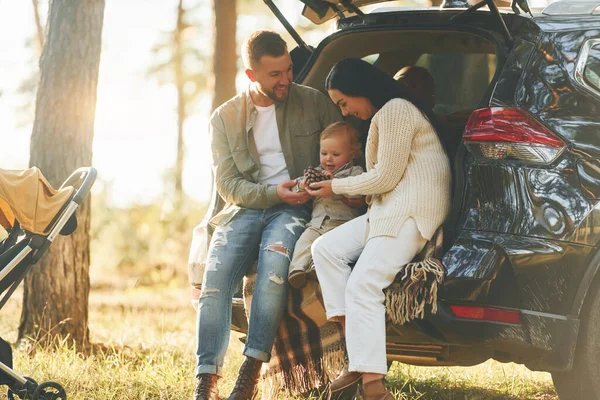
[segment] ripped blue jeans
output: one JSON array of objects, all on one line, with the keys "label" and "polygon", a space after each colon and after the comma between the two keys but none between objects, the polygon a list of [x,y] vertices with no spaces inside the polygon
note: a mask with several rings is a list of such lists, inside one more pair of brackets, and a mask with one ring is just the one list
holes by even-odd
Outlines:
[{"label": "ripped blue jeans", "polygon": [[248,334],[243,354],[264,361],[269,361],[276,332],[286,306],[288,290],[287,274],[295,243],[304,230],[306,224],[310,217],[310,209],[305,206],[291,206],[284,203],[267,209],[241,209],[227,224],[217,227],[213,233],[209,249],[205,275],[198,307],[197,322],[197,359],[196,376],[203,373],[221,374],[230,335],[232,297],[239,286],[245,274],[258,258],[256,281],[252,300]]}]

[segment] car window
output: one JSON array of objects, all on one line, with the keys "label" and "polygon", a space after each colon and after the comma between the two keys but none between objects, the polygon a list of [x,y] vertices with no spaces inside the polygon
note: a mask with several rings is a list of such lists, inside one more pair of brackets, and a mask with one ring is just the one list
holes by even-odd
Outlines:
[{"label": "car window", "polygon": [[584,78],[587,83],[600,92],[600,45],[594,45],[590,50],[587,58],[586,63],[584,70]]},{"label": "car window", "polygon": [[496,71],[496,49],[493,43],[477,35],[465,32],[438,30],[385,30],[381,31],[354,32],[338,36],[324,44],[317,58],[306,75],[298,81],[306,85],[324,90],[323,84],[327,75],[335,63],[347,57],[360,58],[374,65],[391,76],[395,76],[404,67],[417,65],[426,69],[432,74],[435,82],[436,112],[443,115],[453,113],[457,111],[466,112],[478,107]]},{"label": "car window", "polygon": [[476,53],[471,54],[465,53],[445,52],[432,54],[426,53],[420,56],[415,64],[429,70],[435,82],[436,92],[436,104],[434,108],[435,112],[440,115],[445,115],[464,110],[471,110],[477,107],[479,102],[486,91],[496,71],[496,54]]},{"label": "car window", "polygon": [[[460,111],[476,109],[478,104],[492,80],[496,70],[496,58],[495,54],[480,53],[444,52],[442,53],[418,53],[412,58],[417,61],[412,65],[426,68],[432,76],[435,82],[436,102],[434,109],[437,115],[447,115]],[[384,58],[380,53],[374,53],[361,58],[366,61],[377,66],[388,73],[392,65],[397,67],[399,61],[394,53],[387,53]],[[408,53],[404,53],[404,57],[410,57]],[[392,67],[391,71],[396,71],[395,67]]]},{"label": "car window", "polygon": [[366,61],[371,64],[375,64],[379,58],[380,54],[372,54],[361,58],[365,61]]}]

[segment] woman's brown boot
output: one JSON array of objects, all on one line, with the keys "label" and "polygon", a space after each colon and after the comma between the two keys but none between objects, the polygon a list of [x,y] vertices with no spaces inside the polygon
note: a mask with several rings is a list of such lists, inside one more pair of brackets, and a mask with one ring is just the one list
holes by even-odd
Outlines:
[{"label": "woman's brown boot", "polygon": [[383,379],[379,379],[363,384],[362,388],[363,396],[363,400],[394,400],[393,396],[386,388],[383,382]]},{"label": "woman's brown boot", "polygon": [[330,391],[329,400],[335,400],[352,397],[356,392],[362,376],[362,372],[349,372],[347,365],[337,378],[331,383],[330,387]]},{"label": "woman's brown boot", "polygon": [[227,400],[251,400],[255,398],[258,390],[257,385],[260,375],[261,368],[263,362],[259,360],[250,357],[246,357],[239,369],[237,380],[231,393]]}]

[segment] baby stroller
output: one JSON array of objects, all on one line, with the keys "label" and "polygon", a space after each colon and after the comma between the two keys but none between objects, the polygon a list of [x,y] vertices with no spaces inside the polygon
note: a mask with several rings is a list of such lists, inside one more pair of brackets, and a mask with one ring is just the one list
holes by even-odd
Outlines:
[{"label": "baby stroller", "polygon": [[[0,169],[0,224],[9,235],[0,243],[0,310],[4,306],[31,267],[41,258],[58,234],[69,235],[75,230],[77,223],[75,212],[81,205],[88,194],[96,178],[96,170],[92,168],[81,168],[75,171],[62,185],[57,191],[51,186],[36,167],[23,171],[10,171]],[[46,382],[38,384],[32,379],[17,374],[12,368],[12,351],[10,345],[0,337],[0,385],[8,385],[8,398],[12,400],[17,396],[22,399],[33,400],[63,400],[67,397],[64,388],[56,382]]]}]

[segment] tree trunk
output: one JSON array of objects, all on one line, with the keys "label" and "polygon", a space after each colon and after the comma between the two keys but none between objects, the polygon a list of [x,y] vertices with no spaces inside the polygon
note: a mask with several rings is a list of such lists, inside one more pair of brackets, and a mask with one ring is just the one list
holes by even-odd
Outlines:
[{"label": "tree trunk", "polygon": [[32,0],[35,20],[36,28],[38,51],[38,55],[41,54],[43,48],[44,40],[44,31],[42,27],[40,15],[39,10],[39,1],[37,0]]},{"label": "tree trunk", "polygon": [[175,211],[180,210],[182,205],[183,197],[182,180],[184,157],[184,152],[183,129],[185,120],[187,116],[185,95],[184,91],[185,79],[183,68],[183,54],[184,52],[182,38],[182,34],[184,29],[183,18],[185,11],[183,8],[183,0],[179,0],[176,28],[174,34],[174,46],[175,54],[174,61],[175,77],[177,93],[177,112],[178,120],[177,153],[175,171]]},{"label": "tree trunk", "polygon": [[236,95],[235,80],[237,70],[236,39],[236,23],[237,19],[236,4],[236,0],[213,0],[213,32],[214,42],[213,65],[213,90],[212,111]]},{"label": "tree trunk", "polygon": [[[76,168],[91,165],[98,77],[101,48],[101,38],[105,0],[52,0],[49,11],[48,34],[40,62],[41,76],[37,95],[35,116],[30,149],[30,165],[39,167],[52,185],[58,187]],[[48,345],[55,337],[68,338],[68,342],[83,348],[89,344],[88,318],[89,278],[90,253],[89,248],[90,204],[89,198],[78,212],[78,229],[70,236],[58,237],[38,264],[27,274],[24,285],[24,298],[19,331],[19,339],[30,337]]]}]

